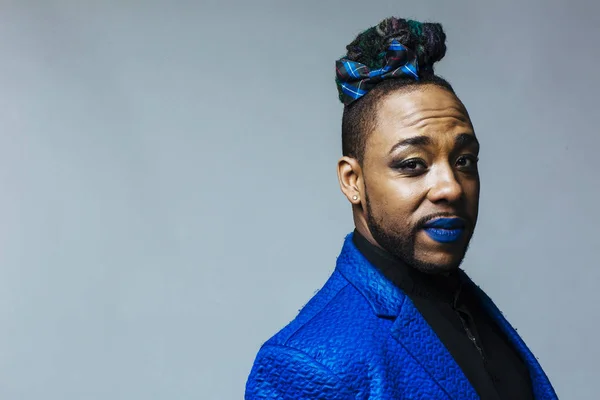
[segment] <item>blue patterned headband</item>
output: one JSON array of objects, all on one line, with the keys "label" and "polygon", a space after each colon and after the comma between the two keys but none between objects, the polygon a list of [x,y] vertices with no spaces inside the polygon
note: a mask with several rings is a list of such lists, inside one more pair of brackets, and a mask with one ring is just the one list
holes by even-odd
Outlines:
[{"label": "blue patterned headband", "polygon": [[417,59],[416,54],[408,49],[396,40],[393,40],[387,50],[385,56],[385,62],[383,67],[372,71],[366,65],[343,58],[336,62],[336,81],[341,102],[345,105],[347,105],[363,96],[377,84],[386,79],[405,77],[413,78],[419,80]]}]

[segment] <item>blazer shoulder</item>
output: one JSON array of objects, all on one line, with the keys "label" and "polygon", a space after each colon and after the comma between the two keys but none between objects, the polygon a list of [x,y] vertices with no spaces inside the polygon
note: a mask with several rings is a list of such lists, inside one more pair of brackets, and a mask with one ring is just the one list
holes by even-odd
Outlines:
[{"label": "blazer shoulder", "polygon": [[308,302],[295,319],[267,342],[263,346],[283,346],[303,352],[342,376],[348,371],[353,369],[352,365],[357,363],[362,365],[366,361],[375,349],[381,348],[388,335],[391,321],[380,318],[374,313],[371,306],[361,293],[340,274],[334,273],[328,284]]},{"label": "blazer shoulder", "polygon": [[303,336],[306,331],[311,332],[316,328],[325,325],[333,324],[341,310],[347,310],[356,309],[356,303],[362,301],[362,298],[353,286],[336,269],[325,284],[300,310],[296,317],[282,329],[265,343],[265,345],[275,345],[295,347],[292,343],[298,344],[296,339]]},{"label": "blazer shoulder", "polygon": [[262,399],[312,399],[319,398],[335,400],[354,399],[351,389],[347,388],[339,377],[325,366],[300,350],[281,345],[263,345],[257,356],[246,385],[245,400]]}]

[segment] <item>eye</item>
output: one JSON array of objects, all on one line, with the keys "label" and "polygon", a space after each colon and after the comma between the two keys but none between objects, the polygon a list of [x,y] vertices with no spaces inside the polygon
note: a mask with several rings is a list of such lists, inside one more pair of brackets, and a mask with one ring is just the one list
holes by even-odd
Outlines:
[{"label": "eye", "polygon": [[461,169],[466,170],[472,170],[477,168],[478,158],[474,156],[470,155],[463,155],[458,158],[456,162],[456,166]]},{"label": "eye", "polygon": [[394,167],[404,173],[415,175],[424,172],[427,168],[427,166],[423,160],[419,159],[411,159],[400,162]]}]

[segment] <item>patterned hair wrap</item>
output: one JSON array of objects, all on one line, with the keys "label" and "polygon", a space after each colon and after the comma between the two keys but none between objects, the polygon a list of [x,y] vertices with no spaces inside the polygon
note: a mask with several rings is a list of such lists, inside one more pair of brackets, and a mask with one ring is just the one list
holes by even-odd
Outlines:
[{"label": "patterned hair wrap", "polygon": [[361,63],[343,58],[336,61],[336,81],[340,98],[343,104],[347,105],[363,96],[377,84],[386,79],[408,77],[419,80],[417,57],[415,53],[404,46],[396,40],[393,40],[385,53],[384,63],[382,68],[372,70],[367,66]]}]

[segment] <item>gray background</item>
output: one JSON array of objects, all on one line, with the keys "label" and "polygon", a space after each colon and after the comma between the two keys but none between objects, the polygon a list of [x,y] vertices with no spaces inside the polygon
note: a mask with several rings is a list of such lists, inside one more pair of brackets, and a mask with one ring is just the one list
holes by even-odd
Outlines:
[{"label": "gray background", "polygon": [[358,32],[390,15],[444,22],[450,50],[437,70],[451,81],[471,112],[483,149],[481,156],[482,192],[479,227],[464,267],[496,301],[539,358],[562,399],[597,399],[600,351],[596,288],[600,279],[595,253],[599,247],[597,202],[600,195],[597,160],[591,158],[600,145],[596,122],[598,117],[600,5],[591,1],[316,1],[158,2],[148,1],[0,1],[0,399],[239,399],[259,344],[289,321],[332,272],[344,235],[352,230],[350,207],[339,191],[334,167],[339,154],[341,105],[337,102],[333,64]]}]

